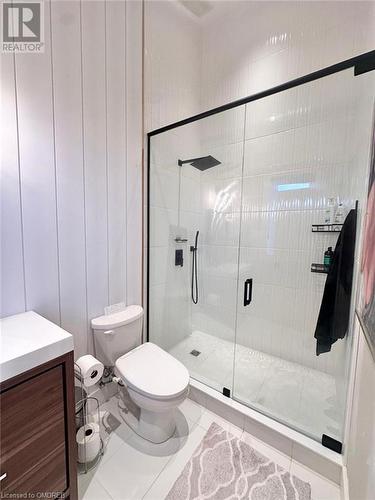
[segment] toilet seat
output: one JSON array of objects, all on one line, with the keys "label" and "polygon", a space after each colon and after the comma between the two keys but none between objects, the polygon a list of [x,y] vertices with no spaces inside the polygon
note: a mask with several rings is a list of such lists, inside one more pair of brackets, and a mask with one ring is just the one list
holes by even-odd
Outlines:
[{"label": "toilet seat", "polygon": [[189,381],[189,372],[183,364],[168,353],[151,342],[147,342],[120,357],[116,362],[116,367],[122,379],[127,386],[142,395],[152,399],[163,400],[173,399],[185,393],[188,387]]}]

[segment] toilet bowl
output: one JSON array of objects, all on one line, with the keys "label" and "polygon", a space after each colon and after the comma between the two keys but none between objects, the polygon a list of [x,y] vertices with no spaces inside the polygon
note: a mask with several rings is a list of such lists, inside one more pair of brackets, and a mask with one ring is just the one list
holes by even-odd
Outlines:
[{"label": "toilet bowl", "polygon": [[133,429],[140,436],[154,443],[160,443],[169,439],[175,433],[175,411],[178,405],[182,403],[188,394],[189,382],[189,373],[184,365],[168,353],[156,345],[149,342],[141,344],[143,310],[141,306],[132,305],[128,307],[123,311],[95,318],[91,322],[94,333],[96,355],[107,367],[115,367],[117,374],[124,384],[132,401],[140,409],[138,418],[129,419],[129,412],[123,411],[123,418]]},{"label": "toilet bowl", "polygon": [[141,436],[154,443],[164,442],[174,434],[176,426],[175,421],[175,408],[184,401],[188,394],[189,380],[189,373],[185,366],[162,349],[152,343],[147,342],[120,357],[116,362],[117,371],[127,388],[130,397],[140,409],[140,414],[136,431]]}]

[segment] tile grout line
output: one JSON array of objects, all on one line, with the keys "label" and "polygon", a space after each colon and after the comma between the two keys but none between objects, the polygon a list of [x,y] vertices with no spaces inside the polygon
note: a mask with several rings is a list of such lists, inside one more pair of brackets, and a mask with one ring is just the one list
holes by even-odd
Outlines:
[{"label": "tile grout line", "polygon": [[98,478],[95,477],[94,480],[96,480],[108,495],[112,500],[116,500],[115,497],[114,498],[107,489]]},{"label": "tile grout line", "polygon": [[[171,455],[166,463],[162,468],[162,469],[156,477],[152,482],[150,486],[142,497],[142,499],[146,497],[148,493],[160,477],[162,474],[174,457],[182,449],[179,449],[176,453]],[[196,420],[193,421],[193,420],[189,418],[184,416],[184,417],[192,423],[192,429],[196,427],[196,426],[200,427]],[[174,479],[177,480],[178,476]],[[189,433],[190,435],[190,430]],[[184,466],[185,467],[186,463]]]}]

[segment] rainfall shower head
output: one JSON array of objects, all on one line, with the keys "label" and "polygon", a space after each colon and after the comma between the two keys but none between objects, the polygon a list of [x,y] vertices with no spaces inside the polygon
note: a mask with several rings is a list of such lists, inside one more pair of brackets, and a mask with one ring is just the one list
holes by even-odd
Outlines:
[{"label": "rainfall shower head", "polygon": [[178,160],[178,165],[181,166],[184,164],[189,164],[194,167],[201,171],[204,171],[208,169],[221,164],[221,162],[214,158],[214,157],[210,155],[203,157],[190,159],[188,160]]}]

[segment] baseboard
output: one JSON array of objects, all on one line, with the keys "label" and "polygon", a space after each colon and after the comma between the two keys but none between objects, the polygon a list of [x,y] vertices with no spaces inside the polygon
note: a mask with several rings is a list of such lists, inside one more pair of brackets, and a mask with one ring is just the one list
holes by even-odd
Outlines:
[{"label": "baseboard", "polygon": [[347,467],[344,465],[342,468],[342,476],[340,488],[341,498],[341,500],[350,500],[349,493],[349,480],[347,471]]}]

